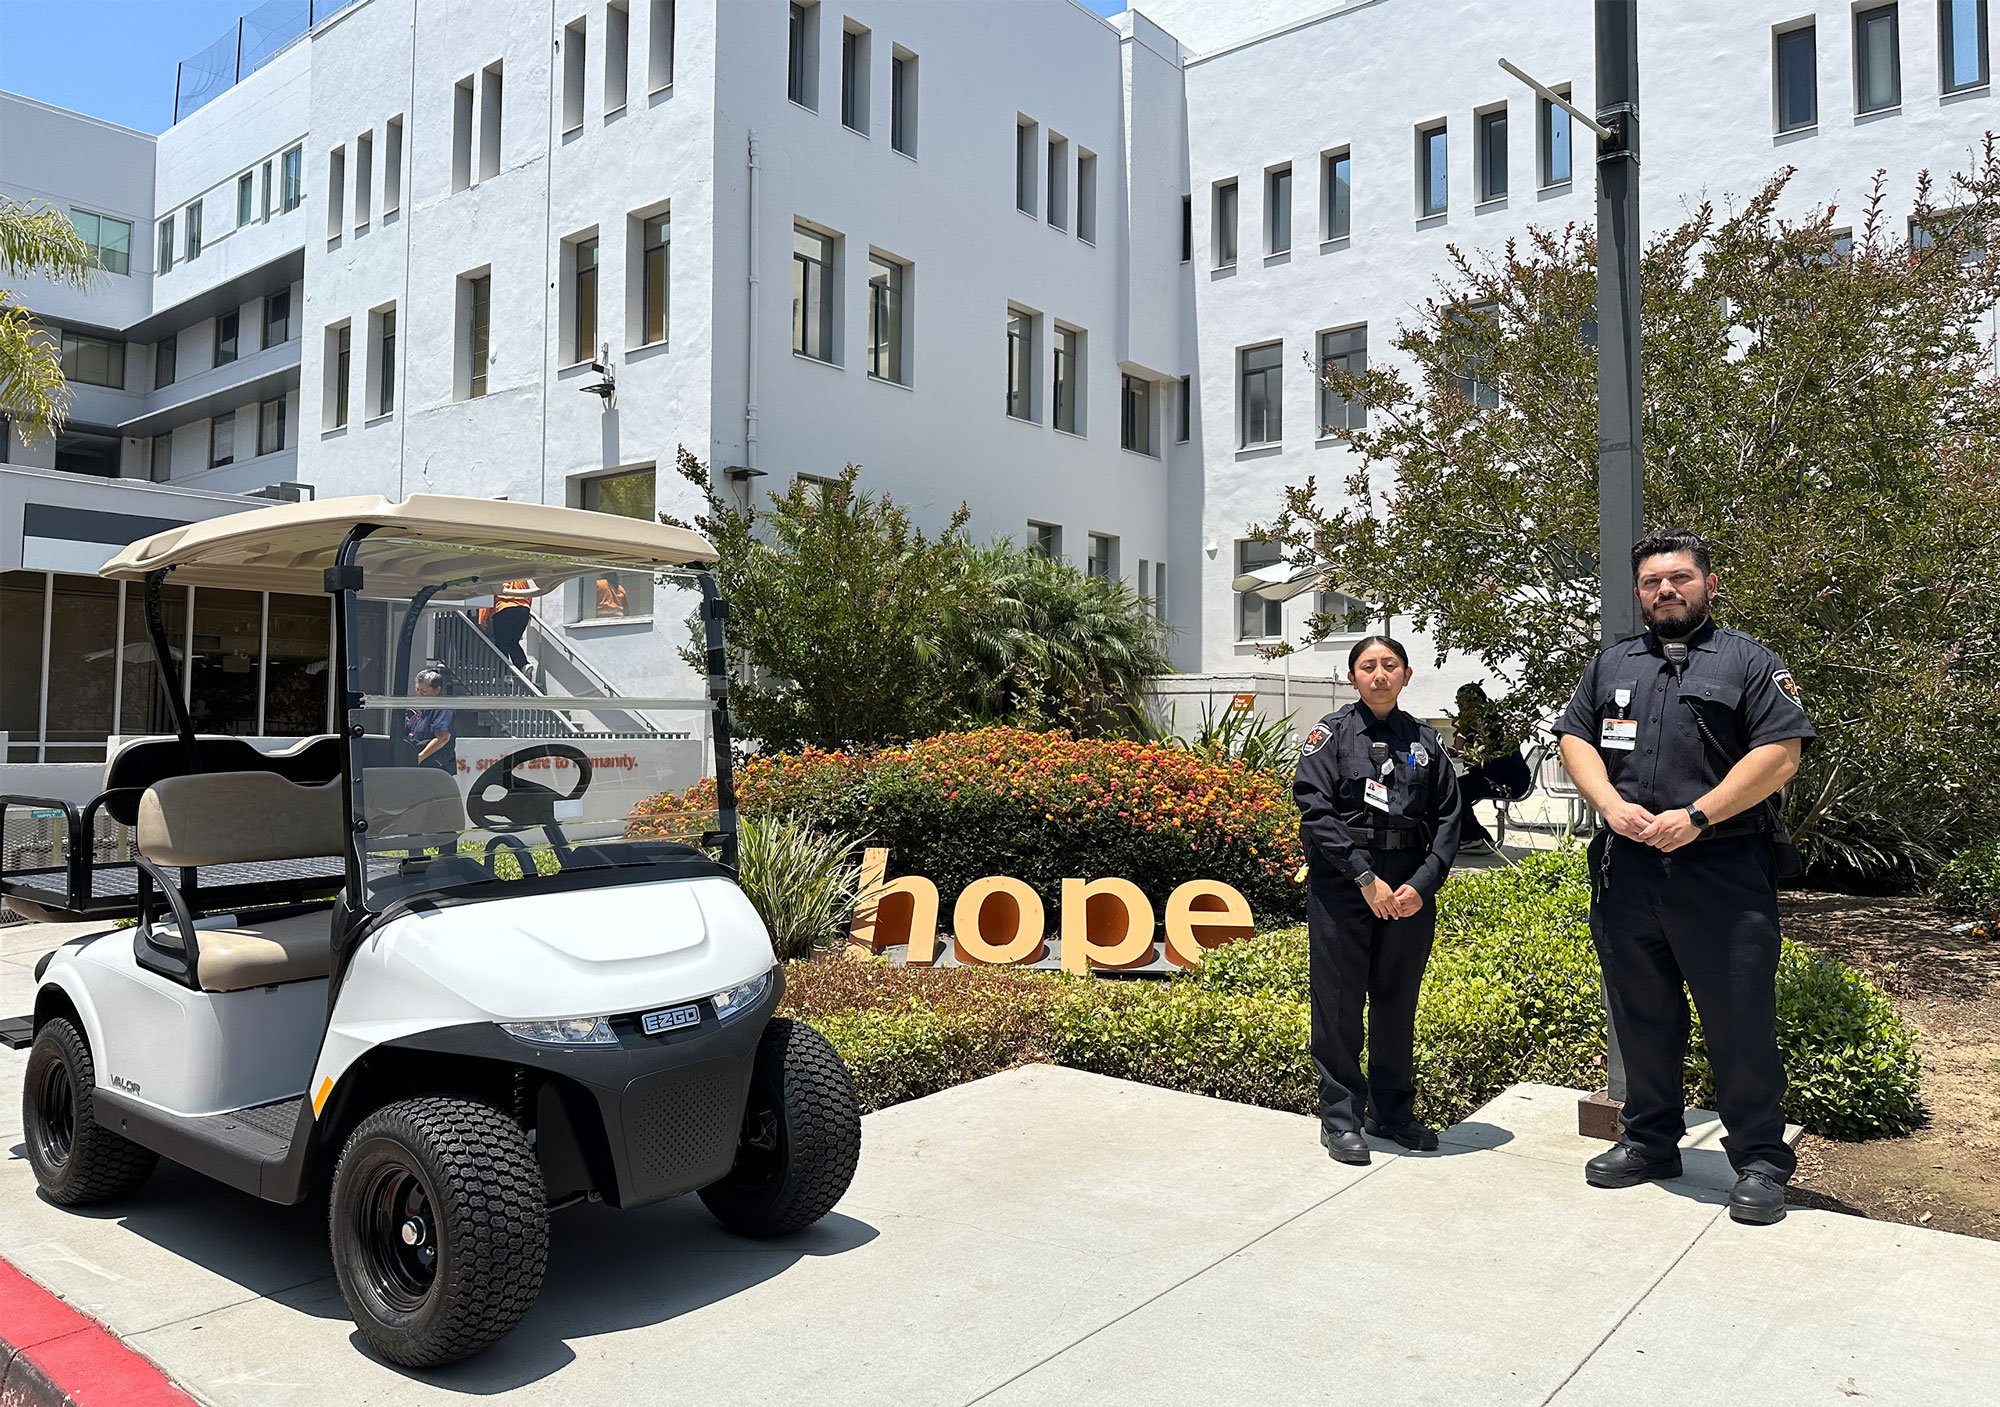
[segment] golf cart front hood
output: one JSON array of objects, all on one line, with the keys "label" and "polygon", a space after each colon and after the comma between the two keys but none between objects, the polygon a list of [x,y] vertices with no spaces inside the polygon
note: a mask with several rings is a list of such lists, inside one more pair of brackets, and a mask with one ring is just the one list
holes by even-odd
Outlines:
[{"label": "golf cart front hood", "polygon": [[728,879],[708,877],[611,886],[442,907],[398,916],[369,936],[355,953],[337,1002],[335,1023],[384,1023],[410,1030],[469,1020],[516,1021],[625,1013],[706,996],[749,980],[769,969],[775,960],[767,931],[747,897]]}]

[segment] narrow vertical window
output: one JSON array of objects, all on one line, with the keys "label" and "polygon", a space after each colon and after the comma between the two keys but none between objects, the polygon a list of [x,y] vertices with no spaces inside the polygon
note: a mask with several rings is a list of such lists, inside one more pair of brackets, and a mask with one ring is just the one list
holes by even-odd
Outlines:
[{"label": "narrow vertical window", "polygon": [[1508,130],[1507,109],[1503,107],[1479,114],[1476,121],[1477,169],[1480,202],[1503,199],[1508,193]]},{"label": "narrow vertical window", "polygon": [[1777,34],[1774,38],[1774,82],[1777,131],[1782,133],[1814,127],[1817,121],[1816,64],[1816,28],[1809,24]]},{"label": "narrow vertical window", "polygon": [[172,269],[175,257],[175,218],[171,214],[158,223],[158,247],[156,263],[156,273],[163,274]]},{"label": "narrow vertical window", "polygon": [[1900,105],[1900,61],[1898,5],[1888,4],[1857,12],[1854,17],[1856,106],[1857,113],[1883,111]]},{"label": "narrow vertical window", "polygon": [[167,482],[172,477],[173,431],[167,431],[152,437],[150,457],[149,476],[152,482]]},{"label": "narrow vertical window", "polygon": [[571,291],[570,358],[572,364],[593,360],[597,350],[599,242],[595,237],[576,241],[572,247],[573,270]]},{"label": "narrow vertical window", "polygon": [[363,230],[371,223],[372,215],[374,138],[372,132],[360,134],[355,142],[354,191],[354,220],[357,233]]},{"label": "narrow vertical window", "polygon": [[1186,263],[1190,262],[1192,257],[1192,196],[1183,195],[1181,230],[1181,262]]},{"label": "narrow vertical window", "polygon": [[604,35],[604,114],[608,116],[624,109],[627,103],[628,76],[630,63],[629,12],[626,3],[612,3],[606,7]]},{"label": "narrow vertical window", "polygon": [[351,325],[344,324],[337,329],[335,339],[333,373],[333,423],[336,428],[348,424],[351,375]]},{"label": "narrow vertical window", "polygon": [[1941,86],[1944,92],[1949,93],[1987,86],[1990,80],[1987,0],[1940,0],[1939,11]]},{"label": "narrow vertical window", "polygon": [[[1540,185],[1546,188],[1568,183],[1572,177],[1571,117],[1566,109],[1541,97],[1538,101],[1538,113]],[[1565,85],[1558,92],[1566,99],[1569,95],[1569,88]]]},{"label": "narrow vertical window", "polygon": [[904,328],[905,266],[884,256],[871,254],[869,298],[869,375],[900,384],[906,384],[904,372]]},{"label": "narrow vertical window", "polygon": [[1077,237],[1085,243],[1096,244],[1097,158],[1095,154],[1080,148],[1077,154],[1076,206],[1075,217]]},{"label": "narrow vertical window", "polygon": [[210,448],[209,463],[211,468],[222,467],[234,463],[235,413],[231,411],[210,420]]},{"label": "narrow vertical window", "polygon": [[1017,116],[1016,171],[1016,193],[1017,209],[1029,215],[1036,215],[1038,143],[1038,124]]},{"label": "narrow vertical window", "polygon": [[496,63],[482,71],[480,110],[480,180],[488,180],[498,175],[502,166],[502,151],[504,75],[504,64]]},{"label": "narrow vertical window", "polygon": [[1060,526],[1032,521],[1028,522],[1029,538],[1028,550],[1031,554],[1050,561],[1060,561],[1062,554]]},{"label": "narrow vertical window", "polygon": [[1347,150],[1327,154],[1325,161],[1324,187],[1326,240],[1348,239],[1351,230],[1352,195],[1351,186],[1351,157]]},{"label": "narrow vertical window", "polygon": [[344,145],[332,149],[329,154],[327,168],[326,234],[329,241],[338,237],[342,234],[345,215],[346,155]]},{"label": "narrow vertical window", "polygon": [[290,324],[291,294],[289,287],[266,296],[262,346],[269,348],[290,340],[291,332]]},{"label": "narrow vertical window", "polygon": [[818,57],[817,52],[818,4],[792,0],[789,9],[787,93],[789,100],[813,111],[817,110]]},{"label": "narrow vertical window", "polygon": [[1496,304],[1486,303],[1450,314],[1451,359],[1459,366],[1454,378],[1460,392],[1469,403],[1480,409],[1496,409],[1500,404],[1500,391],[1491,354],[1498,311]]},{"label": "narrow vertical window", "polygon": [[298,207],[303,202],[303,147],[296,146],[281,154],[281,191],[280,195],[281,213],[286,213]]},{"label": "narrow vertical window", "polygon": [[170,334],[155,344],[155,364],[154,389],[161,389],[171,385],[176,380],[178,334]]},{"label": "narrow vertical window", "polygon": [[1052,132],[1047,137],[1046,202],[1048,224],[1059,230],[1066,230],[1068,226],[1068,143],[1066,138]]},{"label": "narrow vertical window", "polygon": [[465,310],[463,338],[466,356],[465,398],[478,398],[487,395],[491,284],[490,274],[460,280]]},{"label": "narrow vertical window", "polygon": [[891,146],[897,152],[914,157],[916,153],[918,104],[918,61],[916,55],[897,46],[892,52],[891,79]]},{"label": "narrow vertical window", "polygon": [[1177,402],[1177,425],[1176,440],[1180,443],[1187,443],[1191,437],[1192,386],[1190,376],[1182,376],[1179,382]]},{"label": "narrow vertical window", "polygon": [[245,172],[238,179],[236,193],[236,223],[238,228],[248,225],[254,219],[255,205],[254,177],[252,173]]},{"label": "narrow vertical window", "polygon": [[382,211],[384,220],[399,210],[402,178],[404,125],[401,116],[389,118],[385,128]]},{"label": "narrow vertical window", "polygon": [[1121,377],[1121,448],[1147,455],[1154,455],[1152,413],[1152,384],[1143,378],[1127,374]]},{"label": "narrow vertical window", "polygon": [[798,354],[829,363],[833,361],[833,238],[802,225],[795,225],[793,268],[794,313],[793,320],[793,350]]},{"label": "narrow vertical window", "polygon": [[1440,123],[1419,130],[1417,135],[1419,164],[1418,197],[1420,219],[1445,213],[1448,207],[1448,145],[1446,124]]},{"label": "narrow vertical window", "polygon": [[1032,419],[1031,393],[1032,383],[1032,316],[1026,312],[1010,309],[1007,324],[1007,364],[1006,413],[1011,417],[1023,420]]},{"label": "narrow vertical window", "polygon": [[663,215],[642,221],[642,336],[646,344],[662,342],[668,338],[670,311],[669,286],[671,216]]},{"label": "narrow vertical window", "polygon": [[566,134],[580,129],[584,119],[587,53],[586,20],[579,19],[564,28],[561,42],[562,60],[562,132]]},{"label": "narrow vertical window", "polygon": [[474,80],[468,77],[455,85],[453,97],[452,191],[457,192],[468,188],[472,180],[473,129],[474,125]]},{"label": "narrow vertical window", "polygon": [[1234,180],[1217,184],[1214,189],[1214,263],[1217,268],[1233,267],[1238,261],[1238,185]]},{"label": "narrow vertical window", "polygon": [[648,45],[648,93],[657,93],[671,86],[673,82],[676,14],[674,0],[651,0],[647,41]]},{"label": "narrow vertical window", "polygon": [[239,342],[240,312],[234,310],[217,316],[213,365],[219,366],[234,362],[239,356]]},{"label": "narrow vertical window", "polygon": [[280,452],[286,447],[286,400],[282,396],[262,402],[259,407],[257,454],[261,456]]},{"label": "narrow vertical window", "polygon": [[186,260],[193,261],[200,256],[202,249],[202,203],[198,201],[187,206],[184,212],[185,222],[185,241],[184,252]]},{"label": "narrow vertical window", "polygon": [[1055,429],[1078,434],[1078,420],[1081,334],[1073,329],[1057,326],[1052,340],[1053,388],[1052,422]]},{"label": "narrow vertical window", "polygon": [[274,168],[273,162],[267,161],[262,164],[260,186],[261,193],[260,208],[260,218],[265,221],[269,220],[273,212],[274,192],[273,172]]},{"label": "narrow vertical window", "polygon": [[1288,165],[1266,172],[1266,243],[1268,254],[1288,253],[1292,244],[1292,168]]},{"label": "narrow vertical window", "polygon": [[1118,575],[1117,564],[1118,538],[1106,534],[1090,533],[1088,537],[1086,569],[1089,577],[1103,579],[1113,579]]},{"label": "narrow vertical window", "polygon": [[[1322,333],[1320,339],[1321,372],[1338,371],[1356,375],[1365,372],[1367,364],[1367,331],[1365,325]],[[1323,433],[1364,428],[1366,424],[1366,406],[1363,400],[1344,396],[1326,386],[1322,380],[1319,396],[1319,417]]]},{"label": "narrow vertical window", "polygon": [[1240,352],[1241,404],[1241,446],[1246,447],[1277,443],[1282,437],[1282,343],[1273,343]]},{"label": "narrow vertical window", "polygon": [[397,369],[396,354],[397,330],[397,312],[393,306],[380,312],[377,328],[376,356],[377,362],[375,415],[381,416],[391,414],[395,407]]},{"label": "narrow vertical window", "polygon": [[[1251,590],[1238,594],[1239,612],[1237,636],[1239,640],[1275,639],[1283,635],[1283,603],[1264,599]],[[1283,559],[1279,544],[1253,539],[1237,542],[1237,575],[1241,576],[1280,564]]]},{"label": "narrow vertical window", "polygon": [[870,131],[869,112],[869,35],[867,30],[851,23],[842,29],[841,119],[844,126],[865,136]]}]

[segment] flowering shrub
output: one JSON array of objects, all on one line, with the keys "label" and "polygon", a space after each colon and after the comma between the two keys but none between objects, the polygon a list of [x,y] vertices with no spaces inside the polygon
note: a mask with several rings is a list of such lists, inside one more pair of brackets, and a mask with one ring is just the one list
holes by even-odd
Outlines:
[{"label": "flowering shrub", "polygon": [[[816,751],[750,759],[737,772],[739,810],[749,818],[783,813],[891,848],[890,875],[919,874],[938,884],[946,927],[957,892],[976,878],[1000,873],[1025,881],[1043,897],[1053,929],[1062,878],[1123,877],[1137,884],[1160,909],[1176,885],[1195,878],[1221,880],[1245,894],[1260,924],[1298,918],[1303,912],[1303,888],[1291,878],[1302,862],[1297,812],[1284,780],[1265,772],[1145,743],[998,727],[934,737],[900,748],[851,753]],[[714,808],[713,781],[705,780],[681,796],[660,795],[635,808],[633,833],[672,829],[680,811]]]}]

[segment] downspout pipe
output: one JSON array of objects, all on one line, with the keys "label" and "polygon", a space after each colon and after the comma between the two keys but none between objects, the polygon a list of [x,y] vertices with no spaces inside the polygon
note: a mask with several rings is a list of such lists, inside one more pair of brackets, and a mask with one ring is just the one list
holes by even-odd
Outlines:
[{"label": "downspout pipe", "polygon": [[744,467],[751,469],[758,468],[759,404],[759,312],[760,290],[758,248],[758,184],[760,161],[758,136],[752,128],[748,134],[747,161],[748,212],[746,261],[748,274],[747,333],[748,360],[745,417]]}]

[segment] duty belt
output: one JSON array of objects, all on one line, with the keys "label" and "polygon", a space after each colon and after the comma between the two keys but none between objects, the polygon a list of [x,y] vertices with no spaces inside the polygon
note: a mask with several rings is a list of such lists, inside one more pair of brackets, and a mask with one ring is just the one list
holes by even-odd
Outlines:
[{"label": "duty belt", "polygon": [[1419,831],[1408,829],[1376,829],[1354,828],[1352,834],[1356,845],[1372,850],[1390,851],[1422,847],[1424,841]]}]

